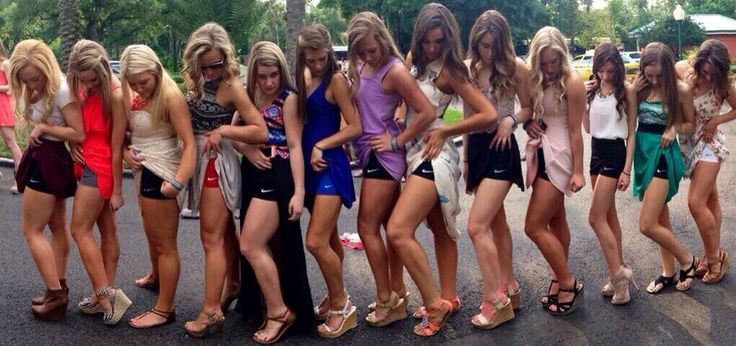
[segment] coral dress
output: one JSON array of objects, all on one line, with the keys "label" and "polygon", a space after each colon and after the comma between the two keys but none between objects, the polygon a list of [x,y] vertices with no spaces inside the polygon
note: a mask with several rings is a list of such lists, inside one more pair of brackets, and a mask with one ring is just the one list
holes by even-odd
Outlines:
[{"label": "coral dress", "polygon": [[[15,127],[15,121],[13,113],[12,100],[10,94],[6,93],[0,92],[0,127]],[[7,79],[4,71],[0,70],[0,85],[8,85]]]}]

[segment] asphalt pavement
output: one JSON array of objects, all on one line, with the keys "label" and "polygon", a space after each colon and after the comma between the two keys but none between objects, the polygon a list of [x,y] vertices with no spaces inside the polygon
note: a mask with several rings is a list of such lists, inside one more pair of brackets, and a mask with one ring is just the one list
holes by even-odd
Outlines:
[{"label": "asphalt pavement", "polygon": [[[567,216],[572,236],[569,261],[573,272],[585,285],[584,304],[569,317],[555,317],[545,312],[536,298],[545,293],[549,280],[549,270],[537,247],[523,234],[523,222],[529,195],[513,187],[505,203],[514,241],[514,270],[521,287],[523,307],[512,322],[490,331],[473,329],[468,320],[479,311],[481,281],[472,245],[465,233],[459,241],[458,290],[463,303],[461,311],[452,317],[437,336],[427,339],[416,337],[411,333],[414,321],[410,318],[383,329],[371,327],[362,321],[375,294],[371,273],[364,252],[347,249],[344,267],[346,287],[359,313],[359,326],[338,340],[324,340],[316,336],[286,336],[281,343],[285,345],[337,344],[368,345],[446,344],[469,345],[517,344],[526,345],[551,344],[684,345],[703,344],[732,345],[736,336],[736,282],[733,268],[721,283],[711,286],[699,282],[687,293],[671,291],[654,296],[644,290],[646,284],[660,274],[658,250],[654,243],[639,233],[637,228],[638,202],[629,191],[616,194],[623,231],[624,255],[640,287],[627,306],[614,307],[598,292],[607,279],[606,266],[594,234],[586,221],[591,192],[589,182],[585,189],[566,200]],[[148,330],[136,330],[127,326],[127,320],[155,303],[155,292],[133,286],[133,280],[149,271],[147,248],[135,199],[132,178],[124,180],[124,197],[127,202],[117,215],[121,252],[116,282],[134,302],[119,326],[105,327],[99,316],[87,316],[76,311],[75,304],[92,291],[74,244],[71,249],[67,278],[70,289],[70,304],[64,322],[38,322],[30,316],[30,298],[44,289],[20,230],[20,197],[9,193],[12,171],[9,167],[2,167],[5,177],[0,183],[0,269],[0,345],[28,344],[53,345],[82,344],[248,344],[257,326],[245,322],[237,312],[227,312],[223,336],[199,340],[188,337],[183,330],[184,322],[197,316],[203,297],[203,254],[196,220],[181,220],[178,239],[182,267],[176,300],[177,321],[173,324]],[[736,257],[734,228],[736,224],[734,156],[722,166],[718,182],[723,213],[722,247]],[[682,181],[678,195],[670,203],[674,232],[687,248],[700,256],[702,247],[695,224],[687,208],[686,198],[689,181]],[[319,301],[325,292],[325,284],[314,259],[307,253],[308,268],[314,301]],[[339,220],[339,232],[355,232],[358,203],[350,210],[344,209]],[[421,225],[416,234],[430,258],[435,276],[431,233]],[[463,211],[458,219],[458,227],[464,231],[472,197],[462,194]],[[404,274],[411,294],[410,307],[412,311],[420,305],[417,291],[409,276]],[[727,124],[724,129],[728,138],[727,146],[736,151],[736,127]],[[585,136],[586,150],[586,173],[589,153],[589,137]],[[517,131],[520,143],[526,142],[522,131]],[[71,198],[68,202],[68,213],[71,209]],[[356,191],[361,182],[356,178]],[[303,226],[309,216],[302,217]]]}]

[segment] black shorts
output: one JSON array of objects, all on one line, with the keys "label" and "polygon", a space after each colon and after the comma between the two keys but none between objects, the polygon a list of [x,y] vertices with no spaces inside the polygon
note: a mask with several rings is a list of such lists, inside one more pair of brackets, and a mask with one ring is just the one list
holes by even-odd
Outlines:
[{"label": "black shorts", "polygon": [[144,166],[141,167],[140,192],[140,196],[147,198],[161,200],[165,200],[172,199],[165,196],[161,193],[161,187],[164,181],[163,179],[152,172]]},{"label": "black shorts", "polygon": [[655,170],[653,177],[664,179],[668,179],[668,169],[666,160],[664,155],[660,155],[659,161]]},{"label": "black shorts", "polygon": [[546,166],[545,162],[543,149],[541,147],[537,149],[537,178],[539,178],[543,179],[547,181],[550,181],[549,177],[547,174]]},{"label": "black shorts", "polygon": [[366,165],[363,170],[363,178],[377,179],[386,180],[395,180],[391,174],[381,165],[377,157],[373,151],[371,151],[369,157],[368,161]]},{"label": "black shorts", "polygon": [[81,175],[79,179],[79,184],[94,188],[98,188],[97,177],[95,173],[87,166],[83,166],[82,174]]},{"label": "black shorts", "polygon": [[623,171],[625,165],[626,151],[625,141],[619,138],[614,140],[608,139],[601,139],[593,137],[591,143],[592,151],[590,163],[590,175],[601,175],[617,179]]},{"label": "black shorts", "polygon": [[31,188],[36,191],[49,194],[53,194],[51,189],[44,180],[42,174],[40,165],[38,161],[34,159],[32,159],[30,167],[30,172],[28,180],[26,186]]},{"label": "black shorts", "polygon": [[473,133],[468,136],[467,161],[468,159],[468,190],[473,191],[480,183],[483,178],[509,181],[517,185],[523,190],[524,188],[519,149],[515,136],[512,134],[510,138],[510,143],[505,147],[501,149],[494,148],[490,146],[495,133],[487,133]]},{"label": "black shorts", "polygon": [[418,176],[429,180],[434,181],[434,173],[431,161],[423,161],[412,173],[412,175]]},{"label": "black shorts", "polygon": [[[254,179],[256,183],[253,198],[271,201],[278,201],[277,187],[275,170],[273,165],[275,160],[279,160],[281,157],[272,157],[272,167],[266,170],[255,169],[255,173],[258,176]],[[270,155],[270,148],[263,150],[264,155]]]}]

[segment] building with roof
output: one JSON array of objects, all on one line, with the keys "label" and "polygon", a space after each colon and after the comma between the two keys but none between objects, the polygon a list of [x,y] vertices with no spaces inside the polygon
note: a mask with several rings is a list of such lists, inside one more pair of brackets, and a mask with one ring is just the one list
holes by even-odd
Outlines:
[{"label": "building with roof", "polygon": [[[703,28],[706,34],[706,39],[717,39],[724,43],[728,49],[732,60],[736,60],[736,19],[731,18],[720,14],[693,14],[688,16],[689,18]],[[628,36],[635,37],[655,24],[653,22],[636,29],[630,32]]]}]

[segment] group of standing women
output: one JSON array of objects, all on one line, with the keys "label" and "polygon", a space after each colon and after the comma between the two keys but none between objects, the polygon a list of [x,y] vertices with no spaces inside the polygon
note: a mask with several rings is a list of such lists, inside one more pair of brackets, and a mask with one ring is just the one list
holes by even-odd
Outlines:
[{"label": "group of standing women", "polygon": [[[94,293],[77,304],[81,313],[102,314],[104,324],[116,324],[133,302],[114,283],[119,251],[114,214],[122,205],[122,161],[134,171],[137,197],[150,254],[151,271],[134,284],[159,290],[156,305],[129,320],[131,328],[151,328],[176,321],[174,299],[180,272],[176,240],[179,214],[186,192],[188,208],[199,213],[204,259],[204,297],[200,314],[183,327],[194,338],[222,331],[226,312],[234,300],[247,319],[261,323],[252,340],[266,345],[278,341],[287,329],[309,332],[315,329],[321,337],[337,338],[357,325],[357,312],[344,285],[341,247],[336,226],[342,206],[350,208],[356,199],[350,168],[343,146],[352,141],[363,170],[357,226],[376,285],[375,302],[369,305],[366,323],[379,328],[408,317],[409,293],[403,281],[404,266],[418,287],[420,307],[410,315],[422,321],[413,328],[417,336],[433,336],[462,305],[456,289],[459,232],[455,220],[460,211],[458,183],[462,176],[474,198],[468,218],[468,232],[476,252],[482,283],[481,311],[469,321],[478,328],[491,329],[513,319],[522,294],[513,273],[511,236],[503,204],[510,187],[533,188],[523,230],[540,250],[552,270],[549,290],[539,301],[553,315],[569,314],[580,305],[584,287],[568,266],[570,236],[563,199],[584,188],[581,123],[593,137],[590,171],[593,193],[589,218],[608,266],[609,282],[600,291],[615,304],[627,304],[633,273],[623,258],[621,231],[615,205],[615,192],[631,185],[641,200],[640,231],[661,246],[662,274],[646,288],[655,294],[675,283],[675,258],[681,267],[676,289],[689,290],[698,274],[707,284],[720,281],[728,268],[728,256],[719,246],[721,215],[715,182],[720,164],[729,155],[717,124],[736,119],[736,111],[719,114],[724,101],[736,107],[736,91],[730,83],[728,53],[720,41],[706,40],[690,63],[675,64],[671,49],[660,43],[649,44],[642,53],[640,73],[632,84],[625,82],[623,62],[615,46],[605,43],[596,48],[592,80],[584,83],[571,69],[567,44],[558,29],[545,26],[532,39],[527,63],[516,58],[507,21],[498,11],[484,11],[471,28],[466,61],[456,20],[445,6],[430,2],[419,11],[407,60],[401,55],[382,20],[372,11],[354,15],[347,29],[350,64],[347,76],[339,71],[328,31],[321,25],[305,25],[297,40],[296,84],[292,80],[283,52],[273,42],[256,42],[249,55],[247,89],[239,81],[235,51],[223,27],[209,22],[192,33],[183,55],[186,97],[179,90],[148,45],[128,45],[121,57],[121,81],[111,74],[105,50],[97,43],[83,39],[74,46],[65,78],[48,46],[36,40],[17,43],[8,68],[16,109],[32,127],[27,150],[18,164],[17,181],[22,198],[23,232],[47,290],[33,301],[33,315],[39,319],[63,319],[69,292],[65,279],[70,232],[76,242]],[[667,206],[683,176],[692,178],[688,202],[704,241],[705,257],[701,260],[682,246],[672,234]],[[305,246],[318,262],[328,294],[314,307],[306,270]],[[414,234],[423,220],[433,234],[439,281],[434,284],[427,256]],[[464,100],[464,119],[448,126],[441,117],[455,96]],[[527,168],[524,180],[515,129],[522,123],[529,137],[525,150]],[[65,219],[65,198],[75,196],[70,229]],[[299,221],[305,207],[311,214],[303,243]],[[451,138],[464,135],[464,155],[460,155]],[[101,234],[99,246],[91,233],[96,222]],[[682,132],[685,161],[675,138]],[[46,224],[52,231],[50,242],[42,235]]]}]

